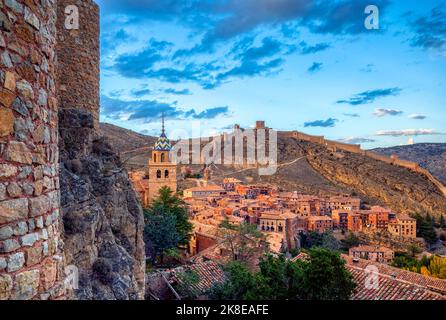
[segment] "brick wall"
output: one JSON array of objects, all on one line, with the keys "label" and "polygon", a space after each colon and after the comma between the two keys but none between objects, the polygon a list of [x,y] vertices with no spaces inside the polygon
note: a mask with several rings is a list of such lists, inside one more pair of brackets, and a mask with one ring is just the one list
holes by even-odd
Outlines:
[{"label": "brick wall", "polygon": [[0,299],[59,299],[65,297],[64,274],[64,260],[60,235],[58,157],[57,105],[55,82],[56,5],[54,1],[14,0],[1,0],[0,5]]}]

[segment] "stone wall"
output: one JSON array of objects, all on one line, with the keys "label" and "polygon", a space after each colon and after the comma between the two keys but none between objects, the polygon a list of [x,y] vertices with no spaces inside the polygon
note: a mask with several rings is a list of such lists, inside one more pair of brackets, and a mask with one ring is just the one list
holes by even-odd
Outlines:
[{"label": "stone wall", "polygon": [[77,267],[79,271],[79,288],[74,291],[75,298],[85,300],[140,299],[144,298],[145,276],[145,254],[143,236],[144,221],[142,209],[119,158],[106,141],[99,137],[98,127],[99,107],[99,8],[92,0],[79,0],[74,2],[79,12],[79,30],[68,30],[65,26],[65,7],[74,3],[67,0],[58,0],[58,39],[56,49],[58,63],[57,67],[59,107],[61,206],[61,213],[63,223],[66,263]]},{"label": "stone wall", "polygon": [[0,299],[60,299],[66,297],[66,290],[64,284],[64,260],[60,230],[58,158],[57,104],[55,82],[55,66],[54,61],[56,37],[56,6],[54,1],[12,0],[1,0],[0,5]]},{"label": "stone wall", "polygon": [[400,159],[394,155],[390,157],[385,156],[369,151],[363,150],[360,145],[349,144],[328,140],[323,136],[314,136],[296,131],[290,132],[280,132],[280,134],[300,140],[314,143],[326,146],[328,148],[334,151],[340,150],[366,156],[370,158],[390,164],[406,168],[410,170],[423,175],[439,189],[446,198],[446,187],[429,172],[425,169],[420,167],[419,164],[413,162]]},{"label": "stone wall", "polygon": [[[57,22],[58,36],[58,42],[57,55],[59,70],[64,72],[58,76],[59,98],[63,103],[59,108],[68,109],[80,109],[88,111],[93,115],[94,121],[94,126],[97,130],[99,119],[99,92],[100,56],[99,35],[100,31],[99,16],[99,7],[91,0],[74,1],[72,0],[58,0],[58,17],[60,17]],[[70,5],[74,5],[78,8],[79,18],[79,29],[74,29],[70,30],[65,27],[65,9]]]}]

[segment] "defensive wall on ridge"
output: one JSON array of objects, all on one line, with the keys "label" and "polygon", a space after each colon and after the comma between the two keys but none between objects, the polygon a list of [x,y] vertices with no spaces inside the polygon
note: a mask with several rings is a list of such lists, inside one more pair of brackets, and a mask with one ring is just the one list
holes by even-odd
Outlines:
[{"label": "defensive wall on ridge", "polygon": [[316,136],[310,135],[297,131],[286,131],[282,132],[279,132],[280,135],[294,138],[300,140],[322,145],[335,152],[339,150],[363,155],[375,160],[381,161],[393,165],[402,167],[423,175],[439,189],[446,198],[446,187],[427,170],[421,167],[417,163],[400,159],[395,154],[389,157],[381,155],[371,151],[363,150],[360,145],[343,143],[325,139],[325,136]]}]

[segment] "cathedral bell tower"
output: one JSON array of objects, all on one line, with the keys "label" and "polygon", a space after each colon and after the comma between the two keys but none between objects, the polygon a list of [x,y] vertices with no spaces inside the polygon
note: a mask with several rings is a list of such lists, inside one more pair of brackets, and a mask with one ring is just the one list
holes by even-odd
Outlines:
[{"label": "cathedral bell tower", "polygon": [[153,148],[151,157],[148,162],[149,191],[149,200],[151,203],[153,199],[158,197],[160,188],[167,186],[174,192],[178,191],[177,190],[176,165],[170,161],[170,152],[173,148],[165,133],[164,117],[163,115],[162,124],[162,132]]}]

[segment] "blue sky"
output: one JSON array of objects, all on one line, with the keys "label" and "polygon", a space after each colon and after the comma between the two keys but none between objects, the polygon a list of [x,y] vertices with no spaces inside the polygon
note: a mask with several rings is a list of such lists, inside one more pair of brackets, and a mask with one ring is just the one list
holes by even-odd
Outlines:
[{"label": "blue sky", "polygon": [[[399,145],[415,142],[446,142],[446,5],[444,1],[348,0],[337,1],[305,0],[139,0],[98,0],[101,10],[101,120],[153,136],[159,134],[161,113],[167,116],[166,126],[172,138],[210,134],[226,130],[236,123],[248,128],[257,120],[265,120],[270,127],[279,130],[296,130],[350,143],[361,143],[364,148]],[[364,27],[365,7],[371,4],[379,7],[379,30],[368,30]],[[194,131],[199,123],[201,132]]]}]

